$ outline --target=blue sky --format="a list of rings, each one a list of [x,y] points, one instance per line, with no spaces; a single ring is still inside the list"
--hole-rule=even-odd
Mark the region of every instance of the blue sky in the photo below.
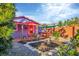
[[[62,21],[75,17],[79,17],[79,4],[77,3],[18,3],[14,4],[16,5],[17,12],[16,10],[16,16],[25,16],[30,18],[40,23],[48,23],[46,24],[57,23],[58,21]]]

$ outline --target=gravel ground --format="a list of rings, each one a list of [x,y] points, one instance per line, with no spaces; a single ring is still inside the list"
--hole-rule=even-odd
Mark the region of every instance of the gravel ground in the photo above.
[[[39,55],[36,51],[32,51],[27,47],[23,46],[25,45],[20,43],[14,42],[12,43],[13,45],[12,49],[9,49],[9,54],[7,55],[12,56],[38,56]]]

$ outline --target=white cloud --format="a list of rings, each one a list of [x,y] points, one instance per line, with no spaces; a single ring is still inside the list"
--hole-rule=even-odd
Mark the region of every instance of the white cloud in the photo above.
[[[56,3],[58,4],[54,3],[52,4],[44,4],[43,7],[42,5],[43,11],[45,14],[46,16],[46,13],[48,18],[52,16],[58,16],[58,15],[64,8],[65,6],[65,8],[71,4],[62,4]]]
[[[61,20],[65,19],[79,12],[77,11],[79,10],[73,9],[69,6],[72,4],[66,3],[51,3],[53,4],[49,3],[51,4],[43,4],[42,6],[43,16],[42,14],[43,18],[47,21],[48,20],[51,22],[49,23],[57,22]],[[45,18],[45,16],[46,16],[46,17]]]
[[[19,17],[17,16],[23,16],[23,13],[21,11],[17,11],[15,15],[15,16]]]

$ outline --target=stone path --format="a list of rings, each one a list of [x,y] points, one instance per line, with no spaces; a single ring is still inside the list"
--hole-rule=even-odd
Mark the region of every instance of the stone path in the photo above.
[[[27,47],[23,46],[25,45],[20,43],[14,42],[12,43],[13,45],[12,49],[9,49],[9,56],[38,56],[38,53],[36,51],[32,51]]]

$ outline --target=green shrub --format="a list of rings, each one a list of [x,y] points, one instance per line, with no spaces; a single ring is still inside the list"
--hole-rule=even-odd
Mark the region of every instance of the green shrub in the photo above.
[[[60,56],[74,56],[78,55],[78,54],[77,50],[70,45],[63,45],[58,47],[58,52],[56,53]]]
[[[53,35],[57,40],[60,36],[60,33],[58,31],[54,31],[53,34]]]
[[[4,55],[7,48],[10,48],[11,47],[12,38],[11,36],[13,32],[13,22],[12,21],[13,18],[15,17],[15,7],[14,4],[11,3],[2,3],[0,4],[0,55]],[[2,53],[2,54],[1,53]],[[3,54],[4,53],[4,54]]]

